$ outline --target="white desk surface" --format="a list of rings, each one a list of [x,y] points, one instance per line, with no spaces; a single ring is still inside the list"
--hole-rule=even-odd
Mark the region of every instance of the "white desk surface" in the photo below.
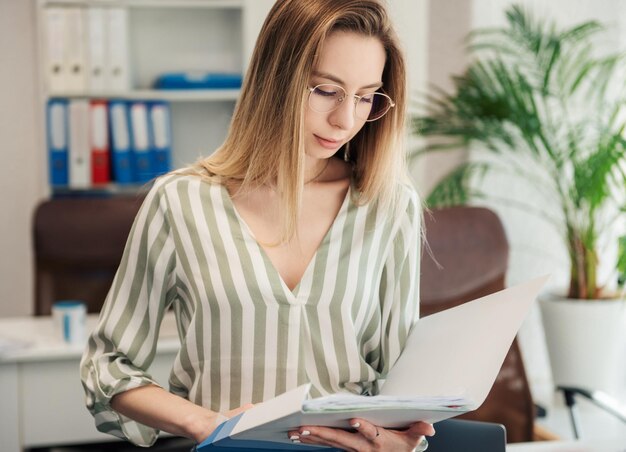
[[[40,317],[26,317],[0,318],[0,363],[37,361],[38,362],[80,357],[84,350],[86,344],[72,345],[63,342],[60,332],[55,331],[51,317],[47,316]],[[159,352],[176,352],[180,346],[174,315],[170,312],[165,315],[161,328],[158,345]],[[98,314],[89,314],[87,318],[87,333],[95,328],[98,318]],[[3,352],[3,345],[7,348]]]
[[[98,432],[95,428],[93,419],[85,408],[84,395],[79,377],[79,363],[86,344],[68,345],[61,339],[61,333],[55,330],[51,317],[0,318],[0,402],[0,451],[5,452],[19,452],[28,447],[39,447],[113,440],[111,436]],[[155,359],[149,370],[155,380],[166,386],[171,366],[180,346],[173,314],[168,312],[161,328]],[[89,315],[87,322],[87,331],[92,331],[97,322],[97,315]]]
[[[612,440],[593,440],[571,441],[551,441],[527,443],[519,443],[507,445],[506,452],[626,452],[626,443],[621,439],[616,439]]]

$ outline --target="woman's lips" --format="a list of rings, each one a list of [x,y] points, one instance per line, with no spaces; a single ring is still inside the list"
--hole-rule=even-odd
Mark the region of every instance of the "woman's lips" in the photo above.
[[[323,147],[327,149],[337,149],[342,146],[343,141],[341,140],[333,140],[320,137],[321,136],[314,135],[319,144]]]

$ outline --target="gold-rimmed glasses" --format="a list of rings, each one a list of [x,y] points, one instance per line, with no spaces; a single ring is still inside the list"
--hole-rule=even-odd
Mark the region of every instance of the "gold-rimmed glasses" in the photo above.
[[[357,118],[370,122],[379,119],[385,115],[395,104],[389,96],[380,92],[373,92],[360,95],[353,95],[355,109],[354,113]],[[326,113],[334,110],[340,106],[348,97],[346,90],[341,86],[332,84],[320,84],[313,87],[309,87],[309,107],[314,111],[321,113]]]

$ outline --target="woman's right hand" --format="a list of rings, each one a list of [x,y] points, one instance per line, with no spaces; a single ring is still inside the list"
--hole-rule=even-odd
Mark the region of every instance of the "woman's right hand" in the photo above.
[[[224,421],[238,415],[254,406],[253,404],[247,404],[229,411],[224,414],[211,411],[198,407],[204,412],[198,412],[194,413],[188,422],[189,434],[190,437],[199,444],[211,435],[216,428]]]
[[[122,414],[143,424],[175,435],[189,438],[199,443],[208,437],[223,420],[225,416],[229,418],[237,415],[253,406],[252,404],[247,404],[223,414],[209,410],[171,393],[156,385],[148,385],[128,390],[114,396],[111,402],[112,408]]]

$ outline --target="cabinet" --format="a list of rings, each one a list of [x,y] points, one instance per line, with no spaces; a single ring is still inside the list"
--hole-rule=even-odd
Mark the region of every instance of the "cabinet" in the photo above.
[[[50,127],[47,112],[50,99],[75,100],[127,100],[146,101],[163,100],[169,105],[171,138],[171,168],[178,168],[196,161],[199,157],[208,155],[223,142],[239,93],[239,89],[158,90],[153,88],[158,77],[164,73],[181,72],[212,72],[244,74],[259,30],[273,2],[268,0],[35,0],[38,36],[41,110],[42,156],[46,156],[42,174],[49,174],[48,136]],[[60,23],[54,13],[68,14],[81,16],[78,29],[62,16]],[[77,191],[68,187],[51,186],[47,175],[47,185],[51,194]],[[101,31],[91,15],[105,14],[104,25]],[[120,184],[112,183],[97,188],[115,192],[120,190]],[[92,44],[94,39],[103,39],[105,43],[101,48]],[[79,191],[92,191],[95,186],[89,185]],[[102,61],[103,67],[96,68],[95,60]],[[102,80],[96,81],[96,72]]]

